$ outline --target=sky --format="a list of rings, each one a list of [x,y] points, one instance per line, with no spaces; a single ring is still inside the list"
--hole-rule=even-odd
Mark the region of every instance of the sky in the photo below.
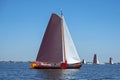
[[[112,57],[114,62],[120,62],[120,4],[120,0],[0,0],[0,61],[10,61],[8,60],[17,61],[35,61],[41,42],[43,36],[49,20],[52,13],[56,13],[56,14],[60,15],[60,9],[62,9],[63,13],[64,16],[70,32],[78,53],[81,60],[84,59],[90,63],[93,59],[93,55],[96,53],[100,62],[108,62],[110,56],[111,57]]]

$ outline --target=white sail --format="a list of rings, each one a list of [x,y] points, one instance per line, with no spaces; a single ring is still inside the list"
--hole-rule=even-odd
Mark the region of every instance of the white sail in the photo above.
[[[65,45],[65,52],[66,56],[65,56],[68,64],[79,63],[80,61],[80,59],[77,52],[74,44],[69,31],[67,27],[67,25],[65,21],[64,16],[62,16],[63,21],[64,33],[64,39],[65,43],[64,41]]]
[[[100,64],[99,60],[97,58],[97,64]]]

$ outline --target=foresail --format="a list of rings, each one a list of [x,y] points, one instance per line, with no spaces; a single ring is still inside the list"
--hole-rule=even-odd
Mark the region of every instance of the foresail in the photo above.
[[[99,60],[97,58],[97,64],[100,64]]]
[[[68,64],[79,63],[80,61],[80,59],[77,52],[74,44],[69,31],[67,27],[67,25],[65,21],[64,16],[62,16],[63,21],[64,33],[64,37],[65,43],[64,41],[65,45],[65,50],[66,54],[65,52],[67,61]]]

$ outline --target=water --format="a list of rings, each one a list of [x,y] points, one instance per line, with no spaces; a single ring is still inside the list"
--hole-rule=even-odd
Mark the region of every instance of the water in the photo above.
[[[84,65],[79,69],[41,69],[37,70],[33,69],[29,69],[29,65],[31,64],[28,63],[0,63],[0,80],[120,80],[120,65],[118,64],[110,65],[106,64],[108,65],[92,65],[90,64]]]

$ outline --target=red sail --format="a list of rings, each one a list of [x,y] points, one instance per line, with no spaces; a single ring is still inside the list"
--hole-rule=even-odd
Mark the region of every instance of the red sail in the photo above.
[[[46,62],[51,63],[58,63],[63,61],[63,57],[62,46],[62,36],[61,21],[61,17],[57,16],[59,15],[53,14],[52,15],[49,22],[44,35],[40,48],[38,53],[36,61]]]
[[[98,58],[96,54],[94,54],[93,63],[94,64],[99,64],[99,62]]]
[[[94,53],[93,64],[97,64],[97,55],[95,54]]]

